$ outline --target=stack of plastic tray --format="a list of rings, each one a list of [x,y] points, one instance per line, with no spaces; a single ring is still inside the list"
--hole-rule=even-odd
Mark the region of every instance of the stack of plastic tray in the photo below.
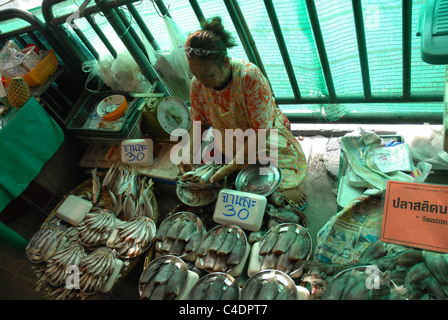
[[[100,101],[111,94],[98,94],[92,93],[87,96],[85,100],[81,102],[79,107],[74,115],[68,122],[67,129],[76,137],[89,144],[115,145],[119,145],[123,139],[139,138],[141,135],[139,127],[140,111],[137,109],[144,100],[143,98],[133,98],[126,96],[128,103],[128,108],[126,112],[121,118],[117,120],[116,127],[107,129],[96,126],[101,120],[100,116],[96,113],[96,107]]]

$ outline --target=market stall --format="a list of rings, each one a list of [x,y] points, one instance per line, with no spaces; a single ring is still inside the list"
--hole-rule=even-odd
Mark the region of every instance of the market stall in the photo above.
[[[95,299],[109,293],[132,272],[140,275],[133,285],[141,300],[388,300],[447,299],[448,267],[446,229],[447,161],[438,140],[427,150],[438,157],[423,158],[413,141],[399,135],[379,136],[362,128],[339,139],[341,154],[337,193],[338,209],[313,238],[310,231],[311,220],[306,211],[277,191],[284,176],[276,165],[250,164],[213,183],[209,180],[223,165],[209,160],[213,157],[205,152],[208,140],[200,136],[200,154],[205,156],[188,171],[181,174],[177,162],[182,140],[191,126],[188,96],[189,76],[174,77],[181,74],[179,66],[168,60],[178,53],[185,59],[184,39],[171,40],[171,52],[163,53],[137,10],[138,1],[87,1],[80,7],[55,11],[62,0],[46,0],[43,5],[44,18],[57,37],[53,44],[64,48],[62,56],[69,67],[87,74],[81,86],[83,90],[64,119],[56,117],[64,127],[64,132],[33,97],[24,105],[14,105],[0,130],[1,176],[0,212],[12,198],[21,193],[63,141],[66,132],[87,146],[79,165],[89,178],[64,195],[29,241],[15,237],[0,225],[0,234],[24,250],[37,279],[36,287],[44,299]],[[347,50],[348,62],[362,68],[353,82],[345,81],[347,74],[333,79],[314,1],[306,1],[297,11],[308,18],[306,27],[296,26],[301,32],[293,31],[290,40],[305,30],[312,30],[301,43],[316,54],[312,63],[300,61],[304,65],[320,64],[318,86],[300,91],[297,83],[315,78],[304,71],[297,82],[278,18],[271,1],[265,1],[272,31],[279,48],[287,77],[271,77],[272,90],[277,92],[275,103],[320,105],[319,123],[323,119],[357,121],[358,112],[349,112],[352,104],[361,103],[368,111],[360,112],[362,121],[420,121],[410,111],[400,120],[402,105],[394,113],[370,112],[371,104],[407,102],[417,109],[420,102],[440,103],[439,91],[415,92],[410,80],[412,7],[402,1],[403,41],[403,68],[389,88],[402,84],[399,90],[383,95],[383,82],[371,82],[368,55],[379,58],[380,54],[371,51],[363,34],[363,10],[359,1],[352,1],[353,12],[341,6],[340,11],[353,13],[359,60],[352,61],[357,55]],[[224,1],[248,57],[266,73],[237,1]],[[314,121],[314,115],[296,110],[288,119]],[[173,23],[162,1],[156,1],[165,24]],[[126,50],[117,52],[108,35],[118,36]],[[440,112],[436,109],[423,114],[427,120],[440,120]],[[66,29],[67,20],[81,24],[85,20],[89,27]],[[397,181],[411,188],[413,192],[392,191]],[[106,47],[110,54],[102,58],[95,46],[98,42]],[[181,84],[186,95],[182,99],[173,94],[176,84]],[[284,90],[278,83],[290,85],[294,97],[282,96]],[[341,52],[337,52],[333,69],[349,69],[339,65]],[[200,7],[192,1],[197,19],[203,18]],[[442,177],[434,187],[433,176]],[[11,82],[14,75],[10,74],[5,83]],[[269,74],[278,75],[276,70],[269,69]],[[94,22],[95,16],[105,29]],[[431,138],[440,132],[432,130]],[[165,202],[164,194],[172,196]]]

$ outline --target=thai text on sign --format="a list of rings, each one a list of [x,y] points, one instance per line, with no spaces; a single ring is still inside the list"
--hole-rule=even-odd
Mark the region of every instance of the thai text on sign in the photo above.
[[[382,241],[406,245],[430,250],[448,252],[448,186],[440,185],[410,183],[395,181],[388,181],[385,194],[383,218],[381,237]]]

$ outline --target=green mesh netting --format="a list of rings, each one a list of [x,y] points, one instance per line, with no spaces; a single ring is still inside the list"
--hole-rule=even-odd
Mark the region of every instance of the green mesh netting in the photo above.
[[[402,19],[402,0],[361,0],[367,50],[371,92],[373,97],[401,97],[403,92]],[[337,97],[363,97],[364,93],[355,27],[352,0],[314,0],[315,5],[328,58],[335,91]],[[324,99],[329,96],[307,10],[305,1],[272,0],[285,42],[300,93],[303,98],[315,98]],[[237,0],[261,58],[262,63],[277,99],[291,99],[294,95],[264,1]],[[443,104],[434,101],[425,103],[365,103],[347,104],[311,103],[304,104],[291,102],[287,105],[279,105],[291,112],[311,109],[321,113],[328,121],[334,121],[348,113],[365,111],[383,113],[403,112],[407,113],[430,112],[442,114]],[[420,37],[416,36],[420,12],[426,0],[413,0],[412,6],[411,79],[411,95],[416,98],[420,95],[443,94],[444,78],[444,66],[428,64],[422,61],[420,54]],[[233,33],[239,45],[230,50],[230,55],[237,58],[248,59],[228,11],[224,1],[208,0],[197,0],[205,17],[221,16],[226,29]],[[161,48],[169,48],[167,32],[158,11],[152,1],[141,1],[134,4]],[[185,30],[196,31],[200,26],[189,0],[165,0],[164,3],[173,19]],[[76,22],[98,52],[101,54],[109,52],[84,18]],[[95,14],[94,19],[119,52],[123,47],[119,37],[101,14]],[[70,12],[77,6],[75,1],[66,1],[58,5],[55,16]],[[132,26],[139,30],[134,20]],[[124,12],[131,19],[124,5]]]

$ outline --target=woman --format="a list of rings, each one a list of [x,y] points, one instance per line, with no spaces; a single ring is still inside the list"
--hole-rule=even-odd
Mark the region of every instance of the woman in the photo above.
[[[188,37],[184,47],[190,70],[194,76],[190,89],[191,121],[200,121],[204,128],[211,127],[219,131],[225,140],[225,129],[239,129],[243,130],[252,129],[258,132],[263,129],[271,133],[274,128],[278,134],[278,165],[282,172],[283,178],[278,190],[302,210],[306,204],[307,199],[303,186],[303,182],[306,172],[306,158],[298,141],[294,137],[289,129],[290,124],[287,118],[275,104],[270,85],[258,67],[249,62],[231,58],[227,54],[227,49],[236,46],[230,34],[224,29],[220,17],[215,17],[201,24],[202,29],[193,33]],[[211,182],[216,182],[243,166],[236,158],[235,153],[227,154],[223,153],[229,160],[212,178]],[[249,138],[244,145],[245,159],[248,159]],[[224,147],[224,142],[219,144]]]

